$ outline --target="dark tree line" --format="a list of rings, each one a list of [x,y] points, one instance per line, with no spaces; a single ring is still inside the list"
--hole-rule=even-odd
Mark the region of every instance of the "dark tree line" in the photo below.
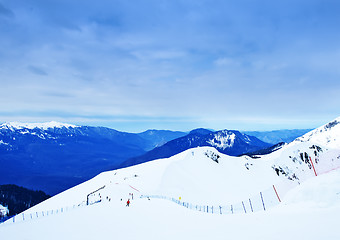
[[[0,185],[0,204],[4,206],[7,206],[9,210],[9,216],[12,216],[18,214],[35,205],[51,197],[42,191],[37,191],[31,190],[11,184],[7,184],[9,185]]]

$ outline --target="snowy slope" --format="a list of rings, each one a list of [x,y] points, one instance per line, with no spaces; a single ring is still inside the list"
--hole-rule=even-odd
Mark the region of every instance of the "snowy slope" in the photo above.
[[[318,128],[296,139],[295,142],[313,142],[320,145],[326,146],[330,148],[340,148],[340,117]]]
[[[66,206],[78,205],[86,202],[86,195],[105,185],[105,189],[101,191],[103,196],[113,198],[112,193],[117,192],[117,199],[125,197],[125,193],[131,191],[137,194],[171,196],[176,198],[180,197],[184,200],[191,202],[206,204],[217,204],[229,202],[238,201],[260,191],[267,189],[280,180],[271,168],[269,162],[259,161],[246,157],[238,158],[225,155],[210,147],[203,147],[201,148],[191,149],[167,159],[162,159],[127,168],[102,173],[96,177],[88,181],[62,193],[35,207],[27,211],[40,211],[44,209],[51,209]],[[218,164],[214,159],[218,156]],[[134,190],[138,188],[139,192]]]
[[[282,204],[269,210],[250,214],[222,215],[205,213],[186,209],[168,201],[155,199],[135,198],[129,208],[125,207],[125,202],[115,199],[65,212],[47,216],[15,224],[7,223],[0,225],[0,235],[5,239],[30,239],[34,240],[51,239],[118,239],[224,239],[287,239],[340,239],[340,233],[337,229],[340,210],[339,188],[340,184],[340,170],[329,173],[306,181],[287,195]],[[101,181],[105,181],[114,178],[118,181],[128,181],[127,184],[136,182],[134,177],[124,180],[123,173],[110,172],[101,175],[90,181],[60,195],[65,195],[59,199],[54,198],[54,202],[48,201],[35,208],[52,207],[63,198],[71,199],[101,185]],[[127,185],[114,184],[116,193],[122,193],[125,201],[132,189]],[[174,160],[158,166],[163,170],[176,161]],[[157,189],[160,185],[150,182],[151,186],[144,190]],[[153,167],[147,166],[141,174],[149,174]],[[134,172],[129,169],[124,170],[126,174]],[[156,178],[161,178],[161,173]],[[83,198],[77,198],[78,202]]]
[[[279,150],[268,155],[262,156],[261,159],[268,161],[274,161],[273,167],[278,175],[299,183],[303,182],[304,180],[313,176],[323,174],[340,167],[340,124],[339,118],[298,138],[289,144],[284,146]]]

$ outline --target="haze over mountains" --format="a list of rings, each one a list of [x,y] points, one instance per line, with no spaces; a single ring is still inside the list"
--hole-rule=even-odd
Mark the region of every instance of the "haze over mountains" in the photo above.
[[[285,130],[265,131],[244,131],[243,133],[247,134],[248,135],[254,136],[263,141],[268,143],[275,144],[282,142],[289,143],[294,140],[298,137],[303,135],[309,132],[314,129],[295,129],[291,130]]]
[[[212,146],[224,153],[232,155],[237,155],[269,147],[273,145],[261,141],[253,137],[245,135],[236,131],[230,131],[226,130],[214,132],[206,129],[197,129],[188,133],[176,131],[158,130],[149,130],[138,134],[122,132],[113,129],[102,127],[79,126],[54,122],[36,124],[14,123],[7,123],[0,125],[0,166],[6,166],[6,170],[0,176],[0,184],[15,184],[32,189],[42,190],[49,194],[53,195],[91,178],[103,171],[129,166],[159,158],[168,157],[192,147],[203,146]],[[276,132],[276,138],[281,132]]]

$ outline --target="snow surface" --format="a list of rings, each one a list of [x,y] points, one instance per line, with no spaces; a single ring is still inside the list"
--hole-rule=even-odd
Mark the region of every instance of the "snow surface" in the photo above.
[[[0,236],[4,239],[33,239],[37,240],[48,239],[52,240],[69,239],[178,239],[261,239],[266,240],[279,239],[329,239],[340,239],[340,231],[338,231],[338,222],[340,211],[340,198],[339,194],[340,178],[340,171],[336,170],[328,174],[307,180],[287,196],[281,205],[265,211],[248,214],[240,214],[228,215],[210,214],[186,209],[168,201],[153,199],[137,198],[131,202],[131,207],[125,207],[125,202],[116,201],[104,202],[62,213],[47,216],[33,220],[12,224],[6,224],[0,225]],[[317,193],[321,197],[317,198],[312,196]]]
[[[74,125],[63,123],[52,121],[51,122],[39,123],[25,123],[15,122],[5,123],[0,125],[0,129],[7,128],[12,130],[19,129],[25,129],[23,128],[32,129],[39,128],[45,130],[49,129],[50,128],[64,128],[62,127],[71,128],[69,127],[74,128],[78,126]]]

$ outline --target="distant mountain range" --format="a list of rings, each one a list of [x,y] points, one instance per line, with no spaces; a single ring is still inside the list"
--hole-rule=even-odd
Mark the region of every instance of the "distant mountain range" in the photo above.
[[[266,143],[258,139],[258,138],[241,133],[239,131],[225,130],[214,132],[204,129],[197,129],[192,131],[187,135],[170,141],[165,144],[150,151],[141,156],[130,158],[132,159],[127,160],[123,166],[130,166],[137,163],[138,164],[157,159],[163,158],[167,158],[174,155],[191,148],[209,146],[216,148],[220,152],[232,156],[238,156],[246,153],[251,152],[257,151],[272,146],[272,144]]]
[[[33,189],[43,190],[49,194],[55,194],[90,178],[105,170],[119,167],[122,162],[131,157],[143,154],[152,144],[136,134],[120,132],[112,129],[101,127],[75,126],[56,123],[48,123],[50,124],[36,125],[4,124],[0,126],[0,165],[5,169],[0,176],[0,184],[15,184]]]
[[[140,133],[127,133],[104,127],[78,126],[54,122],[36,124],[14,123],[7,123],[0,125],[0,165],[3,170],[0,176],[0,184],[15,184],[36,190],[43,190],[48,194],[53,195],[89,179],[103,171],[129,166],[163,157],[168,157],[192,147],[203,146],[212,146],[222,152],[233,156],[255,151],[270,147],[273,143],[268,144],[258,139],[239,132],[226,130],[214,132],[206,129],[196,129],[189,133],[185,132],[161,130],[150,130]],[[275,137],[285,135],[276,130],[275,134],[270,134],[271,142]],[[297,131],[297,137],[302,135]]]
[[[244,131],[242,132],[248,135],[254,136],[263,141],[268,143],[275,144],[282,142],[289,143],[296,139],[297,138],[311,131],[313,129],[295,129],[291,130],[284,130],[264,131]]]
[[[147,131],[140,133],[138,133],[138,137],[139,136],[145,140],[146,140],[147,144],[145,150],[151,150],[157,147],[161,146],[171,140],[182,137],[188,134],[189,133],[177,131],[161,130],[147,130]]]

